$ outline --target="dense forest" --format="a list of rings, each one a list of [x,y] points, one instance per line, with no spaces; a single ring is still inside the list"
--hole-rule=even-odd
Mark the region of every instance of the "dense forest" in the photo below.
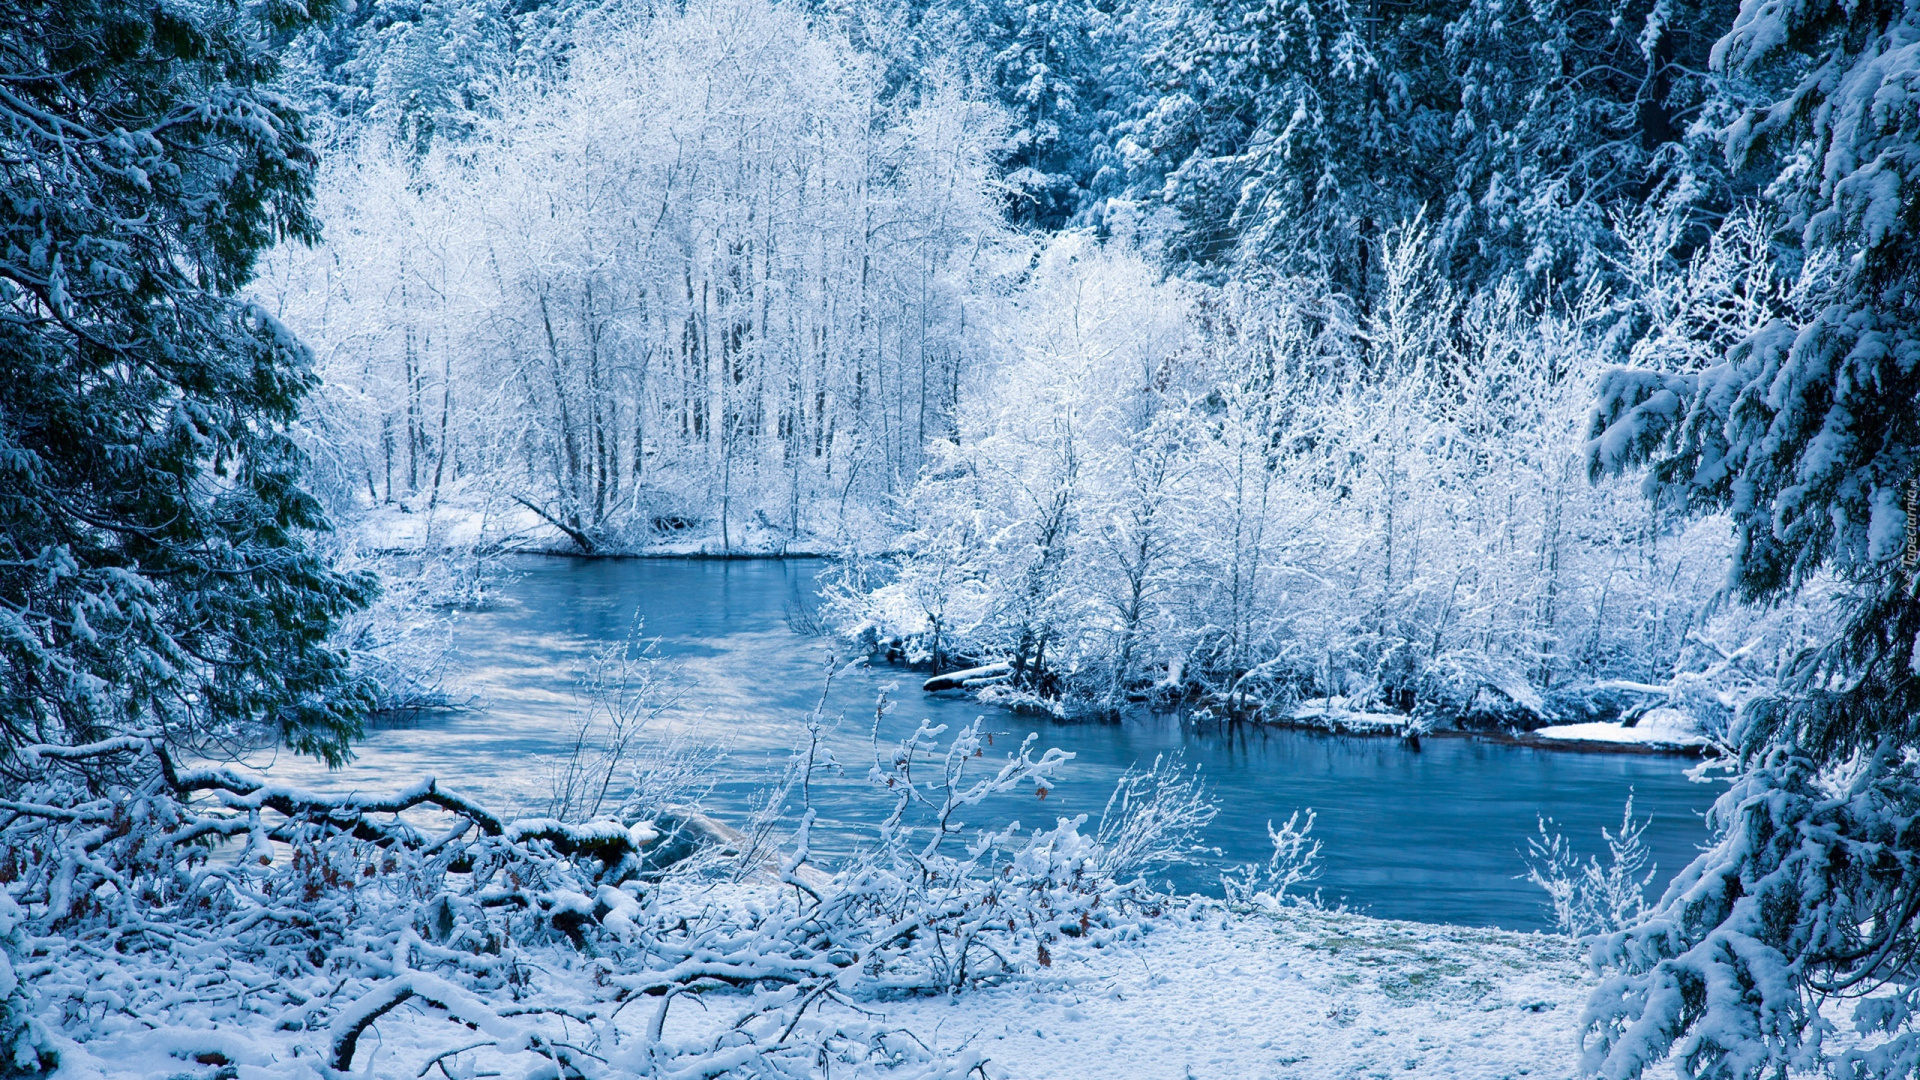
[[[1177,783],[1099,826],[963,842],[952,814],[1015,788],[1043,796],[1065,758],[1025,744],[970,787],[960,777],[991,736],[920,730],[874,778],[901,800],[863,861],[829,875],[808,862],[809,807],[790,849],[767,896],[711,905],[685,878],[661,887],[652,820],[508,820],[424,781],[391,798],[325,797],[233,773],[222,755],[265,743],[343,762],[372,711],[433,689],[407,650],[409,607],[470,597],[500,551],[818,553],[836,560],[824,618],[863,654],[939,672],[972,667],[982,700],[1091,720],[1157,704],[1238,721],[1388,712],[1415,732],[1666,716],[1718,747],[1734,783],[1711,816],[1712,844],[1645,914],[1587,940],[1601,980],[1582,1019],[1586,1071],[1623,1080],[1675,1061],[1686,1076],[1913,1076],[1920,1065],[1920,516],[1920,12],[1889,0],[1316,0],[694,0],[0,1],[0,1075],[35,1075],[237,964],[240,1003],[182,1023],[314,1032],[302,1075],[345,1076],[373,1022],[410,1001],[460,1019],[484,1053],[535,1055],[546,1075],[808,1075],[817,1066],[986,1076],[822,1011],[857,994],[942,993],[1048,964],[1063,935],[1121,942],[1160,904],[1129,882],[1213,812]],[[549,962],[590,1002],[658,1000],[646,1048],[615,1051],[618,1017],[511,1006]],[[726,989],[748,1003],[719,1035],[660,1041],[675,996]],[[915,798],[939,811],[926,847],[900,822]],[[946,762],[944,788],[916,787],[914,759]],[[243,1053],[193,1047],[196,1063],[227,1068]]]
[[[1003,699],[1080,713],[1199,693],[1233,716],[1329,697],[1469,725],[1522,727],[1675,703],[1718,736],[1746,696],[1825,624],[1822,582],[1782,609],[1716,607],[1731,524],[1640,500],[1632,480],[1588,483],[1596,383],[1609,368],[1690,373],[1770,325],[1811,319],[1832,271],[1774,182],[1794,160],[1788,149],[1721,145],[1793,60],[1736,69],[1711,53],[1733,10],[1591,6],[858,5],[812,10],[745,1],[671,7],[370,5],[294,43],[290,76],[328,136],[317,199],[326,242],[271,252],[252,291],[315,350],[323,385],[304,418],[312,478],[336,517],[406,534],[452,547],[525,542],[530,528],[553,550],[821,550],[849,559],[832,612],[844,629],[933,668],[1011,659]]]

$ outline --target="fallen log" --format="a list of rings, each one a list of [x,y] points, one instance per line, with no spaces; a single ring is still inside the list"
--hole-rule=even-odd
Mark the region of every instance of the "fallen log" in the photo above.
[[[967,688],[978,680],[996,679],[1012,675],[1012,662],[999,662],[933,676],[923,683],[923,691],[929,693]]]

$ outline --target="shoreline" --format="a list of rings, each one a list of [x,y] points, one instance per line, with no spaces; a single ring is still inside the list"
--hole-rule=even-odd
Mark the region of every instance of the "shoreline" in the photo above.
[[[1686,745],[1573,739],[1551,739],[1530,737],[1530,733],[1485,732],[1458,730],[1428,732],[1425,737],[1472,739],[1486,742],[1545,750],[1589,753],[1684,757],[1705,760],[1720,756],[1711,744]]]
[[[1464,740],[1549,751],[1650,756],[1687,757],[1703,760],[1719,756],[1711,744],[1685,745],[1665,743],[1539,738],[1525,732],[1482,731],[1466,729],[1442,729],[1422,732],[1418,738]],[[1242,725],[1298,731],[1330,737],[1406,740],[1399,732],[1378,729],[1330,728],[1326,725],[1286,720],[1223,720],[1211,721],[1223,725]]]
[[[1675,757],[1707,760],[1721,755],[1713,744],[1689,744],[1538,737],[1529,732],[1438,729],[1420,733],[1420,738],[1458,739],[1555,752]],[[702,549],[687,551],[658,550],[591,552],[545,548],[502,548],[492,555],[602,561],[643,561],[740,562],[832,559],[833,552],[813,550],[751,550],[711,551]],[[1288,720],[1222,719],[1212,722],[1231,725],[1241,724],[1300,731],[1334,737],[1406,739],[1402,732],[1380,728],[1349,727]],[[419,547],[399,546],[377,549],[380,555],[404,556],[425,554]],[[907,672],[916,670],[881,658],[872,662]],[[1010,712],[1019,711],[995,705]]]
[[[1624,741],[1569,738],[1545,738],[1526,732],[1451,728],[1420,731],[1409,751],[1418,754],[1417,740],[1428,738],[1463,740],[1557,752],[1677,757],[1705,760],[1720,756],[1718,748],[1710,743],[1685,744],[1650,741]],[[1408,741],[1402,730],[1381,725],[1351,725],[1284,718],[1272,720],[1218,717],[1199,718],[1188,715],[1181,719],[1227,726],[1243,726],[1297,731],[1326,737]],[[1087,717],[1067,722],[1092,723],[1118,723],[1124,720]],[[901,671],[917,673],[915,669],[881,659],[873,662]],[[976,702],[983,707],[993,707],[1017,714],[1020,710],[988,702]]]

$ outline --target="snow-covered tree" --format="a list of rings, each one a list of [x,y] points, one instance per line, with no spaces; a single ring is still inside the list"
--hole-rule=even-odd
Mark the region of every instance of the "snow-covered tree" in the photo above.
[[[381,503],[434,504],[447,487],[464,483],[469,497],[531,507],[582,546],[633,544],[693,527],[724,547],[839,538],[911,481],[930,441],[950,434],[958,384],[984,324],[978,313],[1007,238],[992,164],[1002,117],[933,71],[914,102],[885,102],[875,65],[791,6],[717,0],[649,18],[606,24],[603,39],[572,52],[565,80],[517,82],[476,137],[414,159],[408,149],[368,138],[326,176],[323,201],[335,219],[325,249],[284,251],[259,291],[319,350],[339,428],[351,428],[359,489]]]
[[[1920,1064],[1920,992],[1910,959],[1920,943],[1920,799],[1914,750],[1920,698],[1915,652],[1920,635],[1920,578],[1899,563],[1910,520],[1901,495],[1920,469],[1920,187],[1920,117],[1909,104],[1920,70],[1920,20],[1904,5],[1749,2],[1714,51],[1724,73],[1769,94],[1723,132],[1735,159],[1769,154],[1785,163],[1771,187],[1788,214],[1798,276],[1782,305],[1727,352],[1688,363],[1617,370],[1603,382],[1589,450],[1596,471],[1649,463],[1648,491],[1673,506],[1726,509],[1737,532],[1727,583],[1742,599],[1773,604],[1829,574],[1842,584],[1844,626],[1824,644],[1799,654],[1772,695],[1747,706],[1736,729],[1745,772],[1713,812],[1719,842],[1677,879],[1646,924],[1606,941],[1598,958],[1618,970],[1590,1006],[1590,1066],[1610,1077],[1634,1076],[1671,1050],[1696,1074],[1752,1077],[1819,1064],[1831,1025],[1820,1008],[1837,997],[1863,997],[1852,1015],[1863,1036],[1839,1064],[1853,1077],[1910,1076]]]
[[[1691,709],[1717,733],[1738,692],[1713,680],[1771,668],[1802,625],[1797,608],[1771,622],[1704,610],[1725,545],[1723,518],[1669,528],[1643,513],[1627,484],[1582,485],[1579,444],[1596,378],[1623,322],[1671,337],[1740,321],[1745,224],[1734,222],[1696,258],[1635,291],[1590,290],[1574,309],[1536,303],[1516,284],[1464,298],[1444,285],[1432,232],[1417,223],[1384,239],[1383,287],[1364,317],[1325,278],[1297,277],[1212,288],[1158,276],[1140,251],[1078,235],[1054,239],[1002,313],[999,340],[963,390],[957,435],[928,465],[907,501],[895,576],[870,575],[836,606],[838,618],[919,663],[1005,661],[1066,708],[1112,710],[1145,695],[1206,696],[1226,712],[1281,716],[1301,698],[1331,697],[1463,723],[1538,724],[1551,715],[1618,711],[1620,692]]]
[[[459,142],[471,137],[492,117],[515,82],[529,78],[550,81],[563,75],[578,43],[599,33],[603,16],[623,21],[651,12],[644,0],[384,0],[344,5],[338,17],[305,27],[284,47],[285,87],[317,119],[330,122],[323,138],[344,147],[369,134],[393,140],[419,156],[440,142]]]
[[[335,573],[307,546],[306,535],[327,525],[316,501],[300,487],[301,456],[287,432],[313,380],[307,353],[278,319],[236,295],[270,243],[318,239],[309,203],[314,165],[298,111],[269,87],[277,69],[267,43],[328,9],[219,3],[184,6],[93,0],[11,3],[0,15],[0,402],[0,769],[28,744],[82,744],[140,731],[185,744],[271,735],[332,760],[344,754],[364,703],[328,637],[335,619],[366,601],[371,582]]]
[[[1057,230],[1073,221],[1082,208],[1093,182],[1105,122],[1112,118],[1107,70],[1127,60],[1112,32],[1112,17],[1094,0],[1042,0],[1038,2],[996,2],[951,4],[964,15],[971,36],[985,55],[982,64],[998,98],[1012,118],[1013,128],[1002,157],[1010,189],[1009,215],[1017,223]]]
[[[1275,5],[1262,2],[1201,3],[1167,0],[1141,6],[1142,38],[1154,43],[1143,59],[1151,88],[1121,152],[1132,159],[1146,196],[1168,203],[1182,215],[1182,229],[1168,242],[1175,259],[1202,264],[1268,257],[1291,272],[1322,272],[1357,293],[1371,275],[1371,244],[1381,230],[1418,212],[1421,185],[1407,181],[1442,162],[1447,120],[1433,99],[1445,90],[1443,80],[1416,81],[1383,52],[1364,4]],[[1410,38],[1423,28],[1438,31],[1425,12],[1406,11]]]
[[[1425,211],[1435,223],[1442,267],[1463,286],[1491,285],[1516,273],[1544,291],[1607,269],[1611,217],[1663,190],[1710,213],[1724,211],[1742,187],[1690,134],[1716,103],[1707,67],[1709,46],[1732,17],[1728,0],[1678,4],[1640,0],[1414,0],[1292,5],[1148,0],[1124,17],[1144,43],[1145,85],[1132,92],[1133,115],[1114,146],[1129,167],[1132,198],[1165,205],[1179,216],[1164,241],[1174,261],[1232,277],[1248,264],[1321,275],[1364,303],[1383,284],[1388,252],[1377,245],[1387,231]]]
[[[844,30],[859,50],[880,60],[889,94],[909,101],[937,86],[942,68],[955,65],[966,79],[989,95],[1008,117],[1008,133],[996,156],[1007,183],[1004,210],[1014,226],[1052,231],[1087,224],[1099,211],[1099,197],[1117,193],[1124,185],[1123,169],[1112,156],[1111,130],[1123,120],[1137,95],[1139,50],[1131,0],[813,0],[815,15]]]

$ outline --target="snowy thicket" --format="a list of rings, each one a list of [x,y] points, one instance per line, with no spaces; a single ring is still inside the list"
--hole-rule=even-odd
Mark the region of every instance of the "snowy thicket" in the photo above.
[[[949,433],[958,379],[983,330],[977,294],[999,260],[1004,231],[989,161],[1001,120],[954,79],[932,85],[912,103],[885,100],[874,64],[791,10],[757,0],[709,0],[613,30],[574,52],[564,81],[518,83],[470,141],[438,143],[423,159],[372,135],[333,159],[323,182],[329,244],[315,251],[284,250],[255,289],[315,350],[328,387],[313,413],[316,449],[337,499],[402,500],[430,510],[451,486],[494,513],[528,507],[583,548],[634,546],[693,527],[729,546],[840,534],[919,472],[926,441]]]
[[[343,498],[432,510],[448,494],[500,536],[542,517],[579,549],[629,548],[673,539],[715,547],[817,548],[883,536],[937,443],[958,434],[965,386],[990,384],[1009,292],[1023,291],[1025,266],[1007,224],[1094,225],[1102,237],[1133,237],[1159,269],[1205,264],[1243,290],[1274,266],[1357,323],[1391,302],[1398,226],[1427,213],[1432,264],[1465,298],[1518,288],[1528,302],[1596,278],[1617,294],[1641,288],[1626,272],[1645,251],[1634,209],[1654,189],[1678,223],[1654,254],[1671,270],[1704,238],[1694,207],[1727,210],[1731,182],[1682,131],[1703,109],[1710,5],[1509,10],[1510,5],[1434,5],[1376,35],[1357,8],[1291,14],[1187,4],[849,4],[814,10],[718,0],[678,10],[620,3],[381,5],[299,41],[300,89],[342,119],[324,188],[327,250],[277,258],[258,290],[318,350],[329,387],[309,421],[328,486]]]
[[[1044,797],[1070,755],[1031,745],[993,757],[976,725],[951,735],[925,725],[896,747],[876,747],[869,777],[882,810],[871,843],[828,874],[810,864],[805,804],[794,842],[770,862],[750,844],[676,863],[663,826],[629,812],[585,821],[505,820],[427,780],[382,796],[326,797],[246,779],[222,769],[184,769],[148,737],[24,749],[33,773],[3,804],[0,911],[0,1020],[11,1060],[30,1067],[37,1055],[86,1062],[89,1042],[139,1028],[151,1052],[205,1064],[272,1066],[280,1076],[335,1077],[360,1068],[383,1016],[404,1005],[450,1021],[408,1067],[460,1076],[515,1060],[566,1076],[812,1076],[821,1070],[961,1077],[979,1060],[962,1053],[934,1057],[903,1034],[862,1018],[858,1002],[886,994],[956,991],[1050,965],[1050,948],[1068,936],[1096,945],[1134,935],[1145,903],[1135,874],[1189,844],[1194,792],[1174,769],[1118,798],[1094,837],[1073,817],[1043,829],[971,834],[963,818],[981,800],[1025,790]]]
[[[834,607],[845,626],[938,669],[1005,659],[1011,670],[981,687],[986,696],[1106,710],[1152,694],[1212,694],[1227,710],[1284,715],[1305,697],[1504,722],[1624,706],[1674,705],[1720,735],[1743,699],[1808,632],[1811,611],[1711,611],[1706,603],[1721,583],[1724,518],[1677,527],[1640,507],[1631,485],[1586,483],[1579,445],[1597,380],[1621,347],[1634,356],[1713,351],[1785,302],[1748,246],[1764,242],[1764,225],[1743,215],[1677,270],[1655,220],[1622,229],[1638,245],[1618,270],[1632,287],[1544,313],[1513,288],[1457,296],[1436,272],[1430,233],[1415,224],[1392,238],[1381,302],[1363,314],[1311,278],[1215,289],[1163,277],[1127,250],[1072,234],[1051,242],[1003,317],[995,355],[963,389],[956,436],[942,444],[903,507],[902,558],[852,566]]]

